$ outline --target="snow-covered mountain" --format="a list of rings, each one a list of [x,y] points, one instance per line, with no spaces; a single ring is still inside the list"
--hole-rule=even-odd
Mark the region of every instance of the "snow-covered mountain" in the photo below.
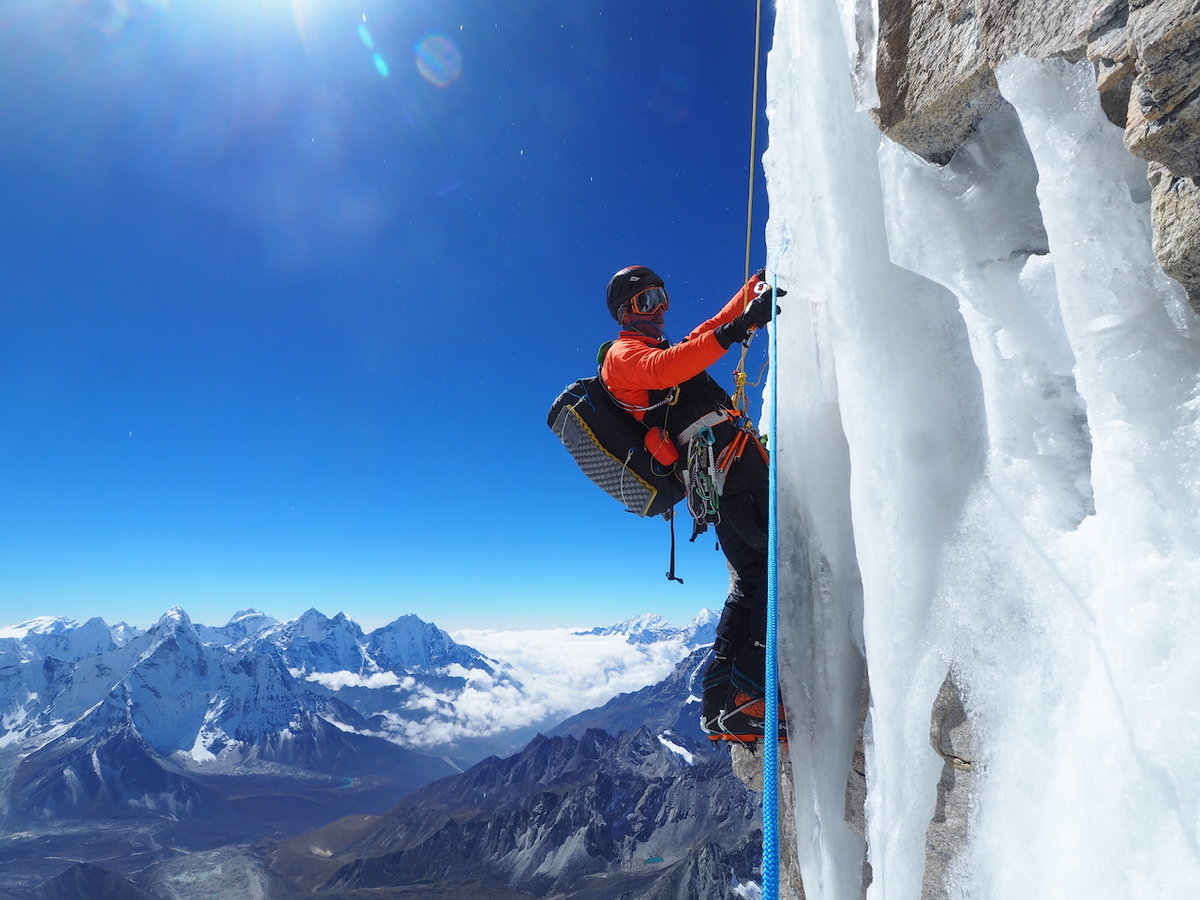
[[[301,673],[316,672],[348,672],[361,675],[376,672],[381,669],[365,651],[366,638],[360,626],[341,612],[330,618],[315,609],[310,608],[297,618],[271,627],[254,639],[258,648],[274,647],[289,667]]]
[[[711,644],[715,639],[715,630],[719,615],[711,610],[703,609],[684,627],[675,626],[658,614],[642,614],[611,625],[574,632],[579,635],[621,635],[630,643],[663,643],[676,640],[681,641],[690,650],[706,644]]]
[[[252,638],[278,625],[279,621],[270,616],[252,609],[244,609],[236,612],[224,626],[214,628],[194,622],[198,634],[205,643],[228,645],[235,645]]]
[[[89,896],[95,885],[113,885],[113,896],[173,896],[177,885],[199,883],[223,896],[305,897],[327,895],[330,887],[379,891],[424,882],[430,896],[513,896],[512,888],[584,898],[744,896],[758,858],[757,798],[732,775],[724,748],[712,745],[694,726],[695,694],[708,650],[700,649],[681,662],[665,680],[581,714],[551,736],[539,736],[508,758],[489,757],[464,773],[435,781],[381,815],[317,819],[328,824],[267,848],[266,855],[224,842],[219,849],[183,854],[171,849],[149,864],[106,857],[101,868],[90,865],[63,864],[28,882],[49,893],[77,882],[88,885],[70,896]],[[137,766],[156,752],[120,726],[107,746],[78,745],[67,751],[106,764],[121,756]],[[194,809],[212,804],[220,786],[201,781],[172,785],[161,772],[156,787],[174,788]],[[119,701],[96,714],[125,717]]]
[[[409,770],[399,779],[411,787],[421,782],[420,772],[432,777],[449,769],[371,733],[366,720],[343,702],[313,691],[292,676],[279,652],[238,652],[204,642],[183,609],[171,609],[156,625],[123,647],[89,655],[72,666],[53,657],[32,660],[4,671],[14,683],[25,673],[37,681],[15,695],[25,699],[19,720],[6,725],[5,742],[25,750],[17,763],[7,793],[11,811],[42,816],[70,816],[141,812],[177,818],[199,814],[216,793],[212,781],[215,776],[263,775],[382,776],[401,764]],[[42,701],[34,716],[29,704]]]
[[[409,613],[370,633],[366,649],[369,655],[383,668],[393,671],[416,671],[427,672],[457,664],[466,670],[477,669],[493,674],[493,662],[469,647],[456,643],[447,633],[431,623],[427,623]]]
[[[330,618],[313,608],[284,623],[252,610],[241,610],[221,627],[193,623],[185,611],[175,607],[146,631],[93,619],[81,624],[65,618],[40,618],[0,630],[0,768],[5,808],[19,814],[78,816],[134,811],[176,818],[202,814],[227,793],[212,780],[248,777],[376,776],[400,766],[407,772],[400,780],[410,787],[449,770],[412,750],[451,757],[466,766],[489,754],[519,748],[536,732],[576,710],[559,694],[549,697],[540,683],[558,680],[554,672],[534,673],[538,683],[523,684],[515,669],[454,640],[435,625],[408,614],[368,633],[342,612]],[[583,641],[628,648],[604,666],[605,678],[615,678],[631,659],[673,665],[712,621],[704,612],[682,630],[650,615],[598,630]],[[572,697],[612,697],[601,688],[599,695],[571,692]]]
[[[363,676],[384,672],[403,674],[436,672],[452,665],[460,666],[465,670],[478,669],[492,674],[494,662],[471,648],[456,643],[445,631],[409,613],[367,634],[351,619],[341,612],[331,618],[314,609],[309,609],[297,619],[262,627],[253,638],[256,647],[274,646],[289,667],[301,675],[313,673],[350,673]]]
[[[98,653],[113,649],[127,639],[128,633],[123,630],[114,635],[114,631],[101,618],[93,618],[81,625],[72,619],[64,617],[39,617],[16,625],[0,628],[0,663],[10,659],[21,659],[39,657],[53,657],[68,661],[77,660],[90,653]]]

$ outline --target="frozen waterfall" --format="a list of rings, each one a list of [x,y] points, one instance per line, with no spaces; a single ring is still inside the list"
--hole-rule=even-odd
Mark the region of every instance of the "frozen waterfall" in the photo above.
[[[949,672],[962,693],[975,740],[965,841],[955,849],[938,895],[974,899],[1200,897],[1200,428],[1197,424],[1200,331],[1178,285],[1163,275],[1152,255],[1146,171],[1102,114],[1090,63],[1021,59],[1002,65],[997,75],[1008,106],[988,117],[947,167],[935,167],[885,139],[855,100],[842,18],[836,0],[780,0],[768,70],[769,261],[789,293],[779,335],[781,526],[781,669],[789,709],[799,857],[809,900],[855,900],[861,893],[864,854],[871,867],[870,898],[919,899],[943,760],[930,745],[930,709]],[[869,669],[871,701],[866,727],[866,840],[845,824],[845,792],[857,735],[864,668]]]

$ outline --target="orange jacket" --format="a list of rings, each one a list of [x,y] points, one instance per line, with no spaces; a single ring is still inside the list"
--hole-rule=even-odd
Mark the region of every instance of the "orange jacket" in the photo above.
[[[628,407],[633,407],[632,413],[640,422],[646,414],[637,408],[650,405],[650,390],[664,390],[680,384],[701,373],[720,358],[726,351],[715,338],[714,329],[736,318],[754,297],[758,279],[755,275],[737,292],[717,315],[695,327],[682,342],[665,348],[658,340],[637,332],[623,330],[606,353],[601,370],[601,378],[614,397]]]

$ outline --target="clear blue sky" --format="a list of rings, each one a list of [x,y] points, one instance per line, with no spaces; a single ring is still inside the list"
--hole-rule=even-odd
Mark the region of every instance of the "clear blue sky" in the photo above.
[[[753,56],[754,2],[607,0],[364,0],[0,0],[0,575],[0,620],[7,623],[42,614],[148,623],[173,604],[214,626],[247,605],[287,619],[312,606],[375,626],[409,611],[449,628],[604,623],[649,610],[680,620],[723,601],[727,570],[710,537],[689,548],[690,519],[679,524],[681,587],[666,582],[667,528],[662,520],[637,520],[585,479],[544,424],[547,408],[566,382],[593,372],[596,347],[616,332],[602,300],[608,277],[624,264],[648,264],[665,277],[673,298],[667,329],[677,338],[722,305],[742,281]],[[762,265],[766,201],[759,192],[753,265]]]

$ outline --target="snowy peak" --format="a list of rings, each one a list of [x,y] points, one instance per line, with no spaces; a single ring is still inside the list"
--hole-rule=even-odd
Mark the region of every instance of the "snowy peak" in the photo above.
[[[180,607],[172,607],[160,617],[156,624],[149,629],[149,633],[160,636],[166,634],[173,634],[181,631],[195,633],[195,628],[185,610]]]
[[[121,622],[111,626],[110,631],[113,639],[117,646],[123,646],[135,639],[143,634],[142,630],[134,626],[129,625],[125,622]]]
[[[279,620],[253,609],[244,609],[236,612],[225,625],[215,628],[197,624],[197,630],[206,644],[235,645],[243,641],[250,640],[279,625]]]
[[[415,615],[407,614],[370,633],[366,651],[381,669],[394,672],[428,671],[454,664],[460,665],[467,669],[480,669],[491,674],[494,670],[491,661],[471,648],[457,643],[444,631],[433,624],[425,622]]]
[[[690,632],[690,636],[687,640],[688,645],[693,648],[713,643],[716,638],[716,628],[720,617],[719,613],[703,608],[685,627],[685,632]]]
[[[147,636],[150,640],[150,645],[143,655],[143,660],[151,658],[165,647],[175,648],[189,657],[196,660],[203,658],[205,654],[199,633],[184,610],[176,607],[168,611],[147,632]]]
[[[151,643],[122,681],[128,692],[131,716],[147,742],[159,752],[166,754],[191,747],[206,713],[209,695],[223,658],[214,656],[212,651],[204,645],[186,613],[177,609],[165,614],[150,631]]]
[[[271,617],[259,612],[252,608],[245,608],[237,611],[232,615],[226,624],[226,627],[239,623],[243,623],[252,620],[269,620],[273,622],[277,621]]]
[[[361,628],[342,612],[338,612],[334,617],[330,618],[314,608],[310,608],[299,617],[291,623],[290,633],[296,638],[302,638],[312,641],[318,641],[323,640],[331,634],[338,631],[347,631],[360,639],[363,635]]]
[[[70,661],[78,660],[89,654],[105,652],[114,648],[117,644],[109,627],[101,618],[93,618],[81,625],[74,620],[66,617],[38,617],[19,624],[0,628],[0,656],[14,657],[20,659],[55,658]]]
[[[251,608],[236,611],[224,627],[227,632],[244,634],[259,633],[278,624],[278,620],[266,614],[257,611]]]
[[[283,658],[290,668],[304,672],[333,672],[346,671],[357,674],[368,674],[379,669],[364,653],[365,637],[360,627],[341,612],[331,619],[315,609],[310,608],[297,619],[286,622],[259,635],[259,641],[277,645]]]
[[[647,644],[671,641],[683,641],[689,648],[712,642],[715,638],[715,627],[718,615],[710,610],[704,609],[689,624],[681,628],[673,625],[658,614],[641,614],[612,625],[595,627],[589,630],[574,632],[578,635],[621,636],[630,644]]]
[[[79,627],[75,620],[65,617],[37,617],[15,625],[0,627],[0,638],[13,638],[21,640],[27,640],[33,635],[41,635],[60,634],[65,631]]]

